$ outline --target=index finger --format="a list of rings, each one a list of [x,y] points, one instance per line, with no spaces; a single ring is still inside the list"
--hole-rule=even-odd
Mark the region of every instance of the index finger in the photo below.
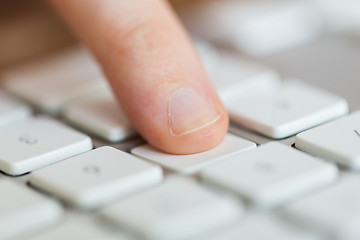
[[[178,154],[186,154],[204,151],[216,146],[223,138],[228,128],[228,116],[215,91],[209,81],[188,37],[166,3],[161,0],[98,0],[51,0],[79,37],[92,51],[100,63],[112,87],[113,91],[127,116],[138,131],[149,143],[166,152]]]

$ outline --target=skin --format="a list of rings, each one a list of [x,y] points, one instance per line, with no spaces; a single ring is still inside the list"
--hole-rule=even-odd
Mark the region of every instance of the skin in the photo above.
[[[150,144],[163,151],[174,154],[188,154],[200,152],[211,149],[220,143],[227,132],[229,118],[206,74],[188,36],[169,6],[165,0],[49,0],[68,23],[81,41],[87,46],[97,59],[112,87],[115,96],[133,125],[138,131]],[[177,114],[169,116],[169,100],[174,92],[182,88],[194,90],[213,107],[215,112],[219,113],[216,119],[205,124],[194,123],[190,123],[185,127],[190,130],[182,134],[174,134],[169,117],[177,117]]]

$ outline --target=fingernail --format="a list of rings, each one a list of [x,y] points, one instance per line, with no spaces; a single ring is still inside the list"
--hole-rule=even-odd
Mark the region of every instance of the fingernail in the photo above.
[[[194,89],[188,88],[179,88],[173,92],[169,99],[168,111],[169,125],[170,129],[170,133],[175,136],[180,136],[193,133],[202,129],[216,122],[221,117],[221,113],[217,111],[211,102],[207,100],[197,93]]]

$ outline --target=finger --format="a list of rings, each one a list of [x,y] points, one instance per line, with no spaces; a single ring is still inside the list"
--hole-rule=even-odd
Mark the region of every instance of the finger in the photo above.
[[[209,81],[188,37],[164,0],[76,0],[51,0],[68,22],[82,41],[90,48],[100,63],[106,76],[111,84],[113,91],[127,116],[138,131],[149,143],[162,150],[170,153],[181,154],[195,153],[207,150],[219,144],[223,138],[228,128],[228,115]]]

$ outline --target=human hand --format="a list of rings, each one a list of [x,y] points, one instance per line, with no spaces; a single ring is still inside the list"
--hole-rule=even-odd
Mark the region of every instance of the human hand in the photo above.
[[[212,148],[221,142],[228,128],[228,116],[214,89],[210,83],[190,41],[184,30],[165,0],[50,0],[55,7],[69,24],[80,39],[92,52],[100,63],[118,101],[132,124],[143,137],[152,145],[165,152],[176,154],[188,154],[204,151]]]

